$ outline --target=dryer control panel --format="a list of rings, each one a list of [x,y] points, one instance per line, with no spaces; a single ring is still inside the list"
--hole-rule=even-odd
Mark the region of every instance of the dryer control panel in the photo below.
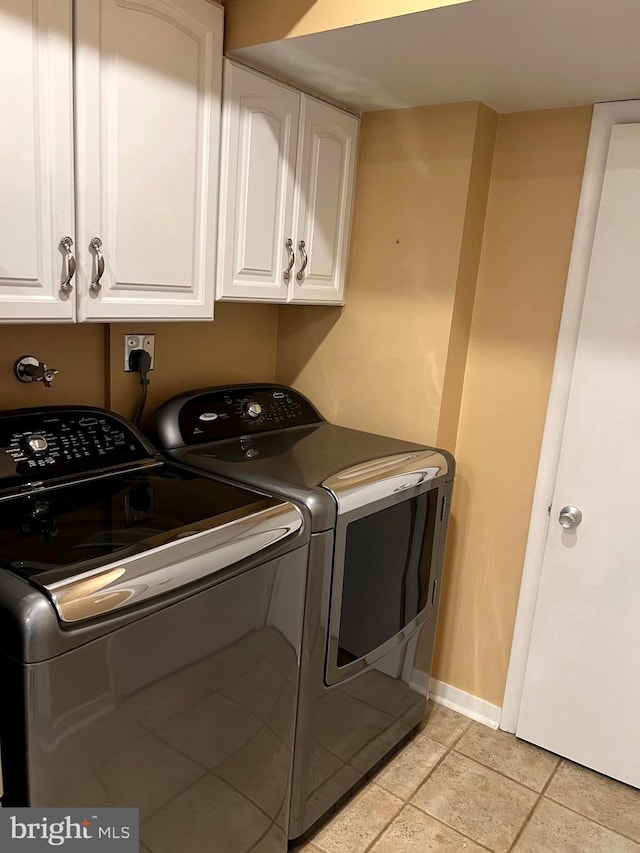
[[[182,443],[186,445],[226,439],[274,430],[323,422],[323,418],[305,397],[287,386],[255,385],[242,385],[224,388],[208,389],[192,392],[169,401],[157,413],[157,429],[162,434],[170,421],[177,419]]]

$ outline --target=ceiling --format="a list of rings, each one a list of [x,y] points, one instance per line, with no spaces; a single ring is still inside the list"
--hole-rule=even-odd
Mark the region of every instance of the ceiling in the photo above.
[[[229,55],[356,111],[364,111],[479,100],[499,112],[559,107],[607,101],[640,98],[640,0],[476,0],[472,2],[241,49]]]

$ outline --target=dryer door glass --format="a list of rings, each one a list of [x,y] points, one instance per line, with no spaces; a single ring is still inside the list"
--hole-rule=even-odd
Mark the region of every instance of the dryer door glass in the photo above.
[[[414,621],[428,606],[430,591],[430,577],[435,554],[435,535],[439,489],[433,489],[416,497],[399,502],[350,522],[346,528],[336,666],[344,667],[381,647]]]

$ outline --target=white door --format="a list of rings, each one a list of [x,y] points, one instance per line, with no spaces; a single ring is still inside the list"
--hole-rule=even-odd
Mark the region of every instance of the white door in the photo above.
[[[257,300],[268,302],[286,302],[289,279],[293,277],[294,252],[292,232],[294,175],[298,134],[299,95],[297,91],[226,61],[224,82],[218,275],[218,299]]]
[[[613,126],[592,253],[559,465],[517,730],[517,735],[626,783],[640,787],[640,524],[638,520],[640,477],[640,124],[621,124]],[[562,507],[575,506],[582,512],[582,523],[566,530],[558,521]]]
[[[297,256],[296,271],[290,282],[289,299],[295,302],[319,302],[327,304],[342,304],[344,300],[344,289],[350,232],[359,119],[315,99],[302,95],[295,209],[295,248]]]
[[[113,320],[133,318],[162,319],[191,319],[212,317],[213,308],[222,46],[222,10],[205,0],[82,0],[76,4],[76,116],[78,196],[79,319]],[[105,262],[99,287],[94,284],[100,266],[94,237]]]
[[[63,237],[75,239],[73,205],[73,181],[71,0],[2,0],[0,11],[0,114],[3,118],[2,139],[0,143],[0,172],[2,184],[0,195],[0,320],[72,319],[74,315],[74,294],[62,289],[68,275],[67,250],[60,244]]]

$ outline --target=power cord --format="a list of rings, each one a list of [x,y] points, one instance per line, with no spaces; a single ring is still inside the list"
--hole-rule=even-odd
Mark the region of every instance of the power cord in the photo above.
[[[142,349],[135,349],[130,352],[129,357],[129,367],[140,375],[141,393],[137,408],[133,420],[134,426],[139,426],[144,410],[147,398],[149,379],[147,378],[151,363],[151,357],[148,352]]]

